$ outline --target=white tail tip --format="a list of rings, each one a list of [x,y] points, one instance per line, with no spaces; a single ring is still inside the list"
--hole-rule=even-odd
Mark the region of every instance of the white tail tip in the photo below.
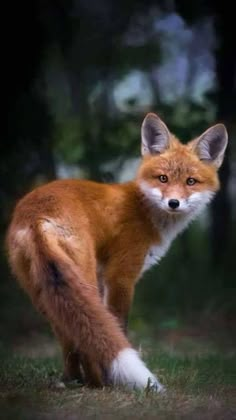
[[[160,383],[156,377],[148,370],[143,361],[139,358],[138,354],[135,350],[130,348],[127,348],[119,352],[118,356],[113,360],[112,365],[110,371],[110,380],[113,385],[118,386],[127,386],[132,389],[143,389],[147,388],[155,391],[160,392],[164,390],[164,387]]]

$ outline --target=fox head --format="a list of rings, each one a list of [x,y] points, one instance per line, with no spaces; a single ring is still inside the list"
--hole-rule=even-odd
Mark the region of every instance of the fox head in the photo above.
[[[224,155],[228,140],[228,136],[225,126],[221,124],[214,125],[197,138],[191,141],[186,144],[182,144],[168,129],[162,120],[156,114],[150,113],[145,117],[142,126],[141,133],[142,141],[141,148],[143,159],[137,175],[137,181],[145,197],[152,207],[169,214],[175,215],[194,214],[199,213],[212,198],[219,188],[219,180],[217,172],[223,161]]]

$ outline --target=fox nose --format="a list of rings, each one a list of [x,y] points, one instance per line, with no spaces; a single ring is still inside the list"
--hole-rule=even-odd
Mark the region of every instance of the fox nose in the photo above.
[[[179,200],[175,199],[170,199],[168,203],[168,204],[171,209],[175,209],[179,207],[180,203]]]

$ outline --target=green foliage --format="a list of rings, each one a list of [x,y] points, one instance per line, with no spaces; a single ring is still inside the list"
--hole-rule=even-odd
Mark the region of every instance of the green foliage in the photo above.
[[[129,46],[121,45],[117,53],[113,60],[113,64],[115,67],[116,73],[116,77],[119,76],[125,75],[132,69],[149,70],[156,64],[160,61],[160,52],[157,43],[153,41],[149,41],[143,45],[139,46]]]
[[[63,158],[64,163],[73,164],[78,163],[83,157],[85,148],[81,134],[83,129],[78,118],[70,116],[72,117],[62,118],[57,122],[54,133],[55,154],[60,158]]]

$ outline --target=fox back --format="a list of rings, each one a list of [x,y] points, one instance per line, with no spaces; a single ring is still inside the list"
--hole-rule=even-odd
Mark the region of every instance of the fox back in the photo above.
[[[103,184],[82,180],[66,180],[56,181],[37,188],[28,194],[17,204],[7,236],[7,245],[10,265],[14,274],[38,310],[45,315],[61,345],[64,359],[64,380],[77,378],[95,386],[107,384],[144,388],[149,383],[157,391],[164,390],[156,376],[149,371],[126,337],[128,316],[133,297],[136,282],[149,267],[158,262],[166,252],[172,241],[209,203],[219,188],[218,170],[222,162],[227,144],[227,131],[221,123],[210,128],[199,137],[184,145],[172,134],[156,114],[148,114],[142,123],[141,138],[142,160],[134,181],[121,184]]]

